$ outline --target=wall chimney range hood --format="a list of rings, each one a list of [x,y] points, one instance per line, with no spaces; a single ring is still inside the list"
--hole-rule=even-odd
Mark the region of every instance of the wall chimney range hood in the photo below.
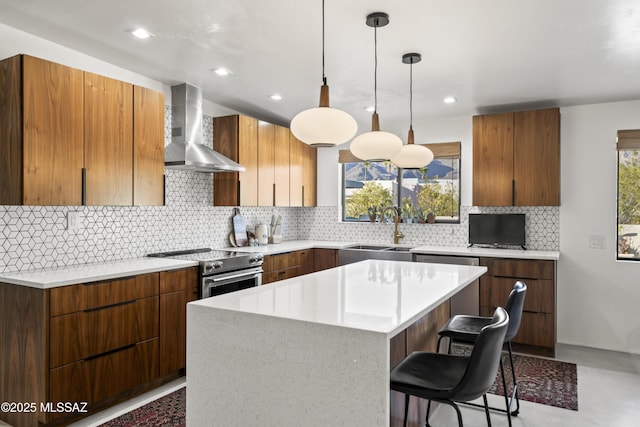
[[[186,83],[172,87],[172,116],[171,120],[172,130],[172,142],[165,149],[165,168],[175,170],[186,170],[206,173],[219,172],[240,172],[245,171],[244,167],[223,155],[202,144],[202,90]]]

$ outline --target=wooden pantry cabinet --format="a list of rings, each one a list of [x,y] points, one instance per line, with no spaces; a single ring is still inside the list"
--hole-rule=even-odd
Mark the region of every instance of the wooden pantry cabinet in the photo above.
[[[473,205],[478,206],[560,206],[560,116],[558,108],[547,109],[475,116],[473,118]]]
[[[555,353],[556,335],[556,262],[552,260],[540,260],[493,258],[480,258],[480,265],[486,266],[488,270],[486,274],[480,277],[480,316],[491,316],[496,307],[504,305],[516,281],[521,280],[527,285],[527,290],[519,332],[513,339],[514,347],[519,350],[553,357]]]
[[[3,154],[0,161],[0,204],[25,205],[162,205],[164,197],[164,103],[163,94],[112,79],[26,55],[17,55],[0,62],[0,130]]]
[[[316,206],[316,149],[300,142],[293,137],[288,128],[240,115],[214,117],[214,149],[245,167],[245,172],[214,174],[214,205],[219,206]]]

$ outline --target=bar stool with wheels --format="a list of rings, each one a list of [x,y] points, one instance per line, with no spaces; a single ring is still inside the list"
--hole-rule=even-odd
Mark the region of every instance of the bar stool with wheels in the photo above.
[[[410,354],[391,370],[390,385],[391,389],[405,394],[404,425],[406,427],[410,395],[429,400],[426,415],[426,426],[430,426],[429,417],[431,401],[441,402],[452,406],[456,411],[459,427],[463,427],[462,416],[456,402],[465,402],[483,397],[488,426],[492,427],[486,393],[493,383],[497,372],[503,344],[509,321],[509,317],[505,309],[498,307],[490,321],[479,332],[470,356],[465,356],[417,351]]]
[[[517,384],[514,366],[511,340],[517,334],[520,324],[527,287],[525,283],[521,281],[517,281],[514,286],[507,299],[505,308],[509,315],[509,325],[504,340],[508,350],[513,384],[513,389],[510,395],[507,390],[502,358],[500,358],[500,369],[504,393],[506,409],[496,408],[490,408],[498,411],[507,413],[509,427],[512,427],[511,416],[517,416],[520,408],[517,390]],[[451,346],[453,342],[471,343],[475,343],[479,334],[483,327],[491,322],[492,318],[488,317],[461,315],[454,316],[440,329],[437,349],[439,349],[442,338],[449,338],[448,352],[451,353]],[[516,404],[515,410],[512,410],[514,399]]]

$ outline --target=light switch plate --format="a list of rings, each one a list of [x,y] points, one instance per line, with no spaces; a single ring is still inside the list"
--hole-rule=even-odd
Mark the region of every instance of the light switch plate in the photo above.
[[[590,235],[589,238],[589,247],[595,249],[606,249],[606,236],[602,235]]]
[[[74,232],[80,230],[82,225],[81,219],[81,215],[79,211],[69,211],[67,215],[67,230],[71,232]]]

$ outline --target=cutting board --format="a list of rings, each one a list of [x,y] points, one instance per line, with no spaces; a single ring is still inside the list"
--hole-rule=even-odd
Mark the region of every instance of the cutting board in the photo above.
[[[232,219],[233,225],[233,231],[235,239],[236,246],[246,246],[248,242],[247,232],[246,227],[246,220],[242,217],[238,208],[234,209],[235,214]]]

